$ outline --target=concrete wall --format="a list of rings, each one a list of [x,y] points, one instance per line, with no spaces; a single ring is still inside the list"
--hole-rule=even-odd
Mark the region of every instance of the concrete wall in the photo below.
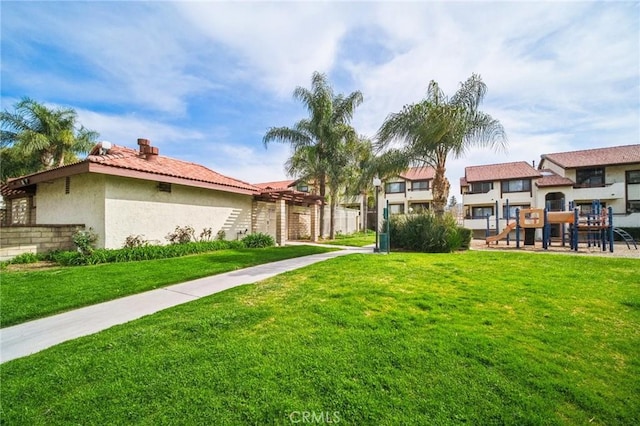
[[[360,227],[360,214],[359,210],[340,207],[336,207],[335,216],[335,233],[339,232],[343,234],[350,234],[358,231]],[[330,206],[324,206],[324,237],[328,237],[330,232]]]
[[[291,205],[287,206],[288,226],[288,239],[292,240],[309,239],[311,236],[311,209],[308,207]]]
[[[144,239],[163,244],[167,243],[166,236],[178,226],[190,226],[194,228],[196,237],[206,228],[211,228],[213,237],[221,230],[225,232],[227,239],[236,239],[239,232],[251,231],[252,196],[197,188],[173,184],[170,192],[159,192],[158,182],[107,176],[105,187],[105,224],[106,240],[104,246],[108,248],[117,248],[122,247],[127,236],[132,235],[143,235]]]
[[[73,250],[75,246],[72,240],[73,234],[80,229],[84,229],[84,225],[34,225],[30,226],[18,226],[4,227],[0,228],[0,261],[8,260],[22,253],[45,253],[54,250]]]

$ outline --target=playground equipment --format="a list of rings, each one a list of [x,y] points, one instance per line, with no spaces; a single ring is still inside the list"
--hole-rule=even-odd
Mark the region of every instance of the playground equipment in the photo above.
[[[580,241],[586,242],[589,247],[601,247],[603,251],[613,252],[614,246],[614,232],[623,238],[629,248],[632,243],[637,250],[637,245],[631,236],[623,230],[613,226],[613,212],[611,206],[605,209],[598,200],[594,200],[592,204],[590,213],[583,214],[570,202],[570,211],[550,211],[546,208],[542,209],[532,208],[524,209],[516,208],[515,220],[508,221],[506,226],[499,234],[491,236],[489,226],[489,215],[487,219],[486,244],[497,242],[506,238],[508,245],[511,232],[515,230],[516,248],[520,248],[521,234],[524,230],[524,245],[535,245],[535,229],[542,229],[542,245],[545,250],[551,245],[551,224],[561,224],[562,247],[566,245],[566,239],[568,235],[571,250],[578,251],[578,245]],[[499,220],[496,214],[496,230],[499,229]],[[505,210],[509,211],[508,199]],[[496,202],[496,213],[498,210],[498,202]]]

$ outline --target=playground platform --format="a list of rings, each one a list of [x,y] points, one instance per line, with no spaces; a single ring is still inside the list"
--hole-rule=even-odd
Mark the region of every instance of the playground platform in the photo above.
[[[612,253],[607,250],[603,252],[601,247],[589,247],[585,244],[580,244],[580,251],[571,251],[568,245],[564,247],[554,240],[548,249],[543,249],[540,241],[536,241],[536,246],[525,246],[521,244],[520,248],[515,251],[515,241],[511,240],[508,246],[505,240],[501,240],[497,243],[487,244],[485,239],[472,239],[470,248],[473,250],[504,251],[519,253],[548,253],[574,255],[610,257],[617,258],[630,258],[640,260],[640,250],[636,250],[632,245],[629,249],[625,242],[614,242],[614,252]]]

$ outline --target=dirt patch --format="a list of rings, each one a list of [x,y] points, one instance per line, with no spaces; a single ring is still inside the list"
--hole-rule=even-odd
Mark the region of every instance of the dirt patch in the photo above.
[[[6,266],[5,271],[13,271],[11,272],[20,271],[34,271],[51,269],[60,267],[60,265],[54,262],[39,261],[41,262],[30,263],[26,264],[10,264]]]

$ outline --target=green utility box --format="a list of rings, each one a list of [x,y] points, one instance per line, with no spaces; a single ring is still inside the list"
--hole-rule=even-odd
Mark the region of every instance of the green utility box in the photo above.
[[[388,246],[389,242],[388,239],[388,234],[386,233],[380,233],[379,238],[379,246],[380,252],[387,252],[388,250]]]

